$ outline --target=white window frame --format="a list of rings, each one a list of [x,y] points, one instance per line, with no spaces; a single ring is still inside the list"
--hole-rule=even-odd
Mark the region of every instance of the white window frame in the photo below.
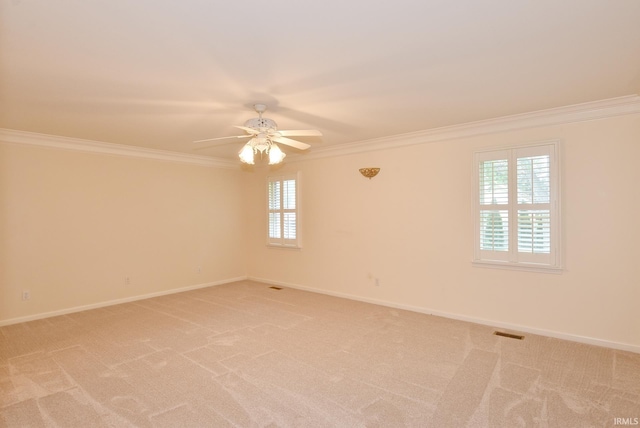
[[[500,148],[494,148],[475,152],[473,158],[473,184],[472,195],[473,199],[474,243],[473,265],[479,267],[488,267],[556,273],[561,273],[562,269],[561,251],[560,170],[559,141],[553,141],[534,144],[522,145],[516,145]],[[550,198],[548,204],[519,204],[517,198],[517,173],[516,166],[518,158],[541,155],[549,155],[550,174],[549,183],[550,189],[549,194]],[[519,208],[533,210],[540,209],[549,210],[550,220],[550,250],[548,254],[532,254],[518,251],[518,236],[517,217]],[[498,205],[490,204],[480,205],[480,164],[486,160],[508,160],[508,203]],[[508,251],[491,251],[481,250],[481,210],[492,209],[508,210]]]
[[[277,248],[292,248],[297,249],[301,248],[300,207],[300,174],[298,172],[286,174],[274,175],[267,176],[266,191],[266,229],[267,246]],[[292,179],[295,183],[295,208],[285,208],[283,187],[285,181],[291,181]],[[285,229],[284,224],[285,214],[291,214],[292,212],[295,216],[295,238],[291,239],[285,238]],[[280,198],[277,209],[271,209],[270,192],[270,184],[274,182],[280,182]],[[280,236],[276,237],[272,237],[270,228],[271,214],[279,214],[280,224],[279,228]]]

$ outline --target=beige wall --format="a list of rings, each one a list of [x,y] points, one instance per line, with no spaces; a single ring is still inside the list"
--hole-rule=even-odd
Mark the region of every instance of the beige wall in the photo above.
[[[246,274],[243,227],[244,209],[242,172],[180,163],[87,153],[12,144],[0,144],[0,322],[85,306],[242,277]],[[21,301],[22,289],[31,291],[31,301]],[[125,285],[125,277],[130,277],[130,283]]]
[[[265,244],[265,176],[269,170],[258,168],[252,172],[10,144],[0,144],[0,324],[49,313],[249,276],[255,278],[429,312],[509,326],[640,349],[640,222],[640,201],[637,185],[640,181],[640,114],[587,122],[522,130],[330,158],[286,162],[283,171],[301,171],[303,250],[268,249]],[[471,168],[473,151],[480,148],[549,140],[561,140],[563,200],[564,270],[561,275],[472,268]],[[366,166],[382,167],[380,174],[371,181],[361,177],[357,169]],[[31,291],[31,301],[20,300],[24,289]]]
[[[265,246],[265,171],[254,174],[249,183],[248,200],[253,205],[249,211],[249,275],[255,278],[431,312],[555,334],[561,337],[581,337],[600,343],[612,342],[640,349],[640,196],[637,189],[640,182],[640,114],[586,122],[522,130],[353,155],[287,163],[285,171],[301,170],[303,250],[270,249]],[[564,273],[560,275],[472,267],[471,167],[473,151],[479,148],[551,140],[561,140]],[[361,177],[358,167],[381,166],[381,173],[370,181]],[[380,286],[376,288],[374,278],[379,278]]]

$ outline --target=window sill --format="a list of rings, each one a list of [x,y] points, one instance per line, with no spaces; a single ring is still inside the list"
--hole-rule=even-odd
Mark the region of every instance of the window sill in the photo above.
[[[301,250],[302,248],[301,246],[297,245],[286,245],[269,243],[269,244],[265,245],[269,248],[276,249],[282,249],[297,250]]]
[[[556,274],[562,274],[563,270],[562,267],[555,267],[543,265],[539,265],[528,263],[516,263],[485,261],[474,260],[472,263],[472,267],[486,268],[510,270]]]

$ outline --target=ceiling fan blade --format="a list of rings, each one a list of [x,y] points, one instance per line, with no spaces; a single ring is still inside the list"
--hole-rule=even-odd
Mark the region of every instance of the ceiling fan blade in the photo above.
[[[299,141],[284,137],[276,137],[272,138],[272,140],[278,143],[284,144],[289,146],[303,150],[307,149],[312,146],[308,145],[310,144],[303,143]]]
[[[243,135],[239,136],[234,136],[220,137],[208,139],[198,140],[192,142],[194,143],[198,143],[214,141],[219,140],[227,139],[246,138],[251,137],[251,135]]]
[[[321,132],[317,130],[278,130],[280,131],[276,131],[283,136],[322,136]]]
[[[247,127],[242,126],[234,125],[235,127],[243,130],[253,135],[256,135],[260,133],[260,131]]]

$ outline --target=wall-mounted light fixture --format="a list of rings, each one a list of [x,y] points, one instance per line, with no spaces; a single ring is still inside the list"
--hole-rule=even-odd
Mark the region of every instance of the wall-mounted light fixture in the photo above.
[[[381,168],[360,168],[359,170],[362,175],[370,179],[377,175],[379,173],[380,169]]]

